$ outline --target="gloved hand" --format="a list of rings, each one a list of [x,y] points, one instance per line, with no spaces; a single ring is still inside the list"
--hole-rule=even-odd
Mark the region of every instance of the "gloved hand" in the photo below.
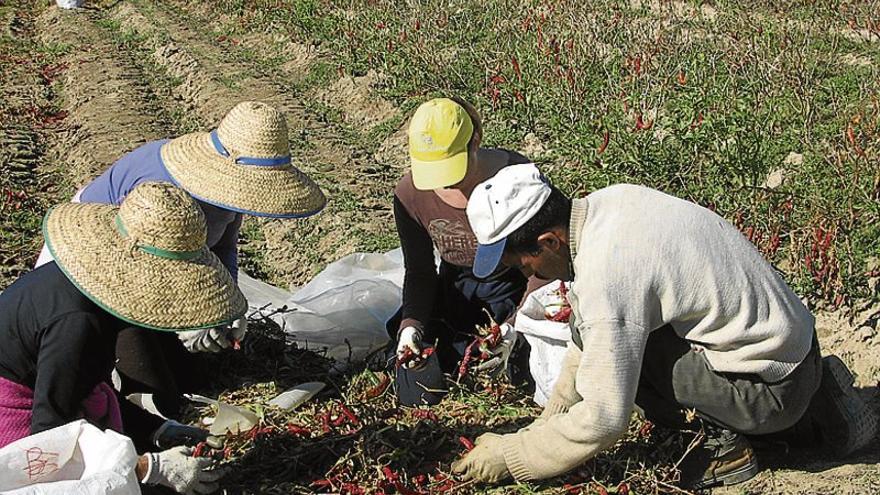
[[[180,445],[193,446],[203,441],[213,448],[222,448],[223,442],[219,438],[211,436],[208,431],[196,427],[185,425],[173,420],[167,420],[154,432],[151,438],[153,444],[162,449],[166,449]]]
[[[228,326],[221,326],[212,328],[177,332],[178,337],[184,345],[187,350],[192,353],[201,352],[211,352],[215,353],[230,347],[232,343],[230,339]]]
[[[465,480],[475,480],[488,483],[497,483],[511,477],[504,458],[502,443],[503,436],[491,433],[486,433],[477,438],[474,448],[462,458],[452,464],[452,472],[459,475]]]
[[[400,332],[396,352],[398,360],[401,360],[406,355],[406,351],[408,348],[412,354],[421,355],[421,346],[422,334],[417,328],[410,326],[405,328]],[[402,365],[405,368],[409,368],[416,365],[419,361],[418,359]]]
[[[232,322],[229,326],[229,336],[231,341],[242,341],[247,333],[248,321],[246,316],[242,316],[242,317]]]
[[[192,458],[192,448],[180,446],[157,453],[148,453],[147,457],[149,461],[147,471],[142,483],[152,485],[160,485],[170,488],[176,492],[189,495],[196,494],[206,494],[214,492],[219,488],[218,481],[226,472],[221,469],[211,469],[215,463],[212,459],[204,457]]]
[[[495,348],[487,351],[491,357],[473,368],[476,371],[503,369],[506,367],[507,363],[517,339],[518,334],[511,324],[505,323],[499,325],[501,332],[501,339]]]

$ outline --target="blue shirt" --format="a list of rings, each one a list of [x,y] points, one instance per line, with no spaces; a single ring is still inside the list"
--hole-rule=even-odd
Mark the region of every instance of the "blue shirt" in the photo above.
[[[150,181],[173,182],[162,162],[160,151],[162,145],[170,140],[166,139],[147,143],[124,155],[83,189],[80,195],[81,202],[119,205],[126,196],[140,183]],[[238,269],[237,258],[237,247],[238,235],[242,220],[242,214],[197,200],[195,200],[205,214],[207,225],[207,245],[220,260],[237,282]]]

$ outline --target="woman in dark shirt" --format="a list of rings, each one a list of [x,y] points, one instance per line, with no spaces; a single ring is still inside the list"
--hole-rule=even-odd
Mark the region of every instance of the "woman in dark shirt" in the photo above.
[[[134,408],[126,401],[120,401],[108,384],[114,362],[117,333],[131,327],[170,331],[212,327],[241,317],[247,303],[218,258],[207,249],[204,215],[188,194],[168,183],[147,183],[137,186],[120,206],[67,203],[48,212],[43,225],[44,238],[56,261],[23,275],[0,295],[0,435],[0,446],[84,417],[100,428],[111,428],[128,433],[141,445],[161,446],[163,432],[179,427],[142,413],[143,420],[122,425],[120,407]],[[137,475],[143,483],[163,485],[181,492],[206,493],[215,487],[221,472],[208,470],[211,461],[192,458],[182,446],[143,456],[138,462]]]

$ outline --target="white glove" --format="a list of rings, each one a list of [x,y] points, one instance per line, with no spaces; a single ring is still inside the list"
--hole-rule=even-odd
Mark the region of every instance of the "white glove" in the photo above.
[[[232,344],[229,338],[229,330],[227,326],[221,326],[212,328],[177,332],[178,337],[184,345],[187,350],[192,353],[201,352],[211,352],[215,353],[230,347]]]
[[[234,341],[242,341],[247,333],[248,321],[246,316],[243,316],[238,319],[232,322],[229,326],[229,331],[230,339]]]
[[[152,485],[160,485],[170,488],[179,493],[188,495],[212,493],[219,488],[218,481],[226,473],[221,469],[211,469],[214,465],[214,461],[209,458],[202,457],[196,458],[192,456],[192,448],[180,446],[157,453],[147,453],[148,467],[142,483]]]
[[[473,367],[475,371],[492,370],[500,367],[505,368],[517,339],[518,334],[511,324],[504,323],[499,326],[501,333],[501,339],[494,349],[487,350],[490,356],[490,358]]]
[[[422,337],[421,331],[414,327],[410,326],[404,328],[400,333],[396,352],[398,360],[402,359],[406,354],[406,349],[409,349],[411,353],[417,356],[421,356],[421,349],[420,345]],[[416,365],[418,360],[414,360],[402,365],[405,369]]]

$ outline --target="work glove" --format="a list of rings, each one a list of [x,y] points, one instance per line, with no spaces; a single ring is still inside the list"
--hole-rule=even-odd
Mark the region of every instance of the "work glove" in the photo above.
[[[247,317],[243,316],[238,319],[232,322],[229,326],[229,334],[230,340],[239,342],[243,340],[247,332],[248,322]]]
[[[472,480],[488,483],[498,483],[511,477],[504,458],[502,442],[504,436],[491,433],[486,433],[477,438],[474,449],[451,465],[453,473],[460,475],[465,481]]]
[[[421,354],[421,346],[422,334],[416,327],[409,326],[400,331],[396,353],[398,360],[403,359],[406,354],[406,350],[409,349],[412,354],[419,355]],[[405,369],[412,367],[418,364],[419,359],[417,359],[402,365]]]
[[[152,485],[160,485],[170,488],[176,492],[188,495],[212,493],[219,488],[218,480],[226,473],[221,469],[212,469],[216,463],[210,458],[204,457],[192,457],[192,448],[180,446],[157,453],[147,453],[148,465],[147,472],[141,483]]]
[[[208,431],[196,427],[185,425],[173,420],[167,420],[154,432],[151,438],[153,444],[161,449],[166,449],[177,446],[193,446],[204,441],[212,448],[218,449],[223,447],[223,442],[218,438],[210,435]]]
[[[487,350],[490,357],[473,368],[476,371],[505,369],[510,356],[517,339],[517,333],[513,326],[507,323],[500,324],[501,339],[494,349]]]
[[[203,352],[210,352],[215,353],[228,348],[232,345],[229,335],[229,330],[227,326],[221,326],[212,328],[177,332],[178,337],[188,351],[192,353]]]

